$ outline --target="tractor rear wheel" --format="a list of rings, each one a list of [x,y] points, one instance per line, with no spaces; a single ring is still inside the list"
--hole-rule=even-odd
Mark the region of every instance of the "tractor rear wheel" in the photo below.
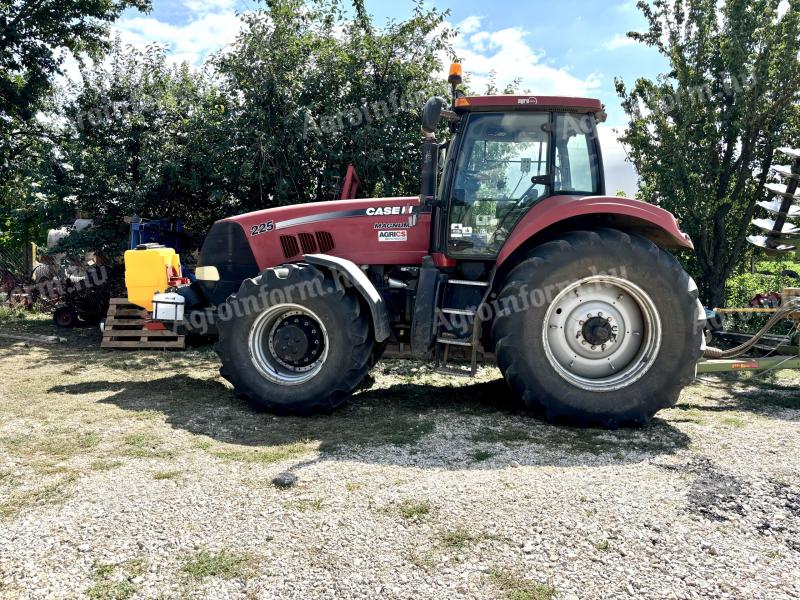
[[[682,388],[693,380],[701,353],[704,316],[696,285],[675,258],[645,239],[608,228],[589,232],[573,232],[539,246],[509,272],[498,298],[499,312],[493,325],[497,362],[509,384],[530,408],[542,410],[548,420],[609,427],[645,423],[660,409],[674,405]]]
[[[345,402],[367,373],[374,346],[368,313],[353,290],[336,284],[330,276],[311,266],[293,264],[266,270],[257,278],[245,280],[237,294],[230,297],[218,310],[219,340],[215,348],[222,361],[221,375],[233,385],[236,395],[247,399],[256,409],[284,414],[307,414],[330,411]]]

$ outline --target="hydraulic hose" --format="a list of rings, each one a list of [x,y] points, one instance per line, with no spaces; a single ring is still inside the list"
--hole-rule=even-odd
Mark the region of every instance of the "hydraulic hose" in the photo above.
[[[728,350],[724,350],[713,347],[707,347],[704,352],[703,357],[709,359],[721,359],[738,357],[754,347],[760,340],[765,335],[783,319],[787,317],[791,312],[800,312],[800,298],[796,298],[786,302],[776,311],[763,328],[753,335],[753,337],[743,344]]]

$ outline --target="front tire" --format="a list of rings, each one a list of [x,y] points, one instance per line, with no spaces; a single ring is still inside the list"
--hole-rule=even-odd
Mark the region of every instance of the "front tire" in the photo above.
[[[513,390],[518,393],[529,408],[543,411],[548,420],[609,427],[646,423],[658,410],[674,405],[683,387],[694,379],[696,363],[701,353],[703,331],[697,287],[675,258],[645,239],[614,230],[604,229],[591,232],[574,232],[538,247],[509,272],[497,299],[500,310],[493,326],[498,365]]]
[[[257,278],[245,280],[237,294],[232,296],[218,310],[219,342],[214,346],[223,364],[219,373],[233,385],[236,395],[247,399],[257,409],[276,413],[305,415],[332,410],[344,403],[367,373],[374,346],[368,312],[363,308],[355,291],[336,284],[332,277],[311,266],[293,264],[267,270]]]

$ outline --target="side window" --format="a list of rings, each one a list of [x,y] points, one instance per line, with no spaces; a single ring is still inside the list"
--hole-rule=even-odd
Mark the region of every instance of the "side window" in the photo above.
[[[595,194],[599,193],[599,176],[595,140],[595,126],[590,115],[578,115],[564,114],[556,116],[556,134],[555,138],[556,154],[556,160],[554,174],[554,193],[572,193]]]

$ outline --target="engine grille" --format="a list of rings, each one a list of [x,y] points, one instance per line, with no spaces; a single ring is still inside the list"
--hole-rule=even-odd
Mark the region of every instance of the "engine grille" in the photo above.
[[[332,235],[328,232],[323,231],[319,231],[315,233],[318,244],[320,253],[326,253],[331,251],[335,247]]]
[[[295,236],[287,236],[285,235],[280,237],[280,241],[281,245],[285,258],[289,259],[294,257],[300,254],[300,250],[299,245]]]
[[[324,231],[319,231],[314,233],[300,233],[296,236],[292,235],[284,235],[280,237],[281,248],[286,259],[290,259],[295,258],[301,254],[327,253],[331,251],[336,247],[331,233]]]

